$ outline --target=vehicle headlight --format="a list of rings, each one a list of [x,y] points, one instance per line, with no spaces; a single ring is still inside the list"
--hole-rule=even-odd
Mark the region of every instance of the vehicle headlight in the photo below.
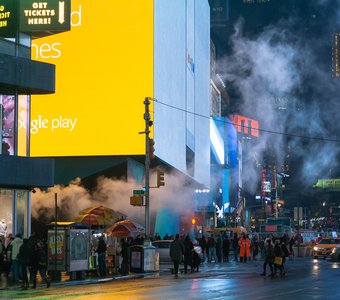
[[[332,252],[330,253],[334,254],[336,252],[336,248],[333,248]]]
[[[312,249],[314,249],[314,251],[318,251],[319,249],[320,248],[316,246]]]

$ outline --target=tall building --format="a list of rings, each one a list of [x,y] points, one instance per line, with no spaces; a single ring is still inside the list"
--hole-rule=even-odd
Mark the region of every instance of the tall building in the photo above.
[[[32,58],[57,65],[56,95],[46,96],[37,96],[32,99],[32,117],[33,121],[45,120],[45,127],[38,124],[37,129],[32,135],[31,152],[33,156],[56,157],[56,183],[66,184],[78,176],[92,188],[100,175],[127,179],[131,177],[143,188],[143,181],[145,146],[145,135],[140,133],[145,130],[145,106],[143,102],[146,96],[151,98],[150,112],[152,123],[150,136],[154,139],[155,157],[151,166],[165,169],[167,173],[180,172],[191,184],[209,185],[209,142],[206,138],[209,134],[209,120],[201,117],[209,115],[210,22],[208,1],[181,0],[167,1],[140,0],[127,2],[98,0],[99,1],[73,0],[71,8],[71,32],[39,40],[32,45]],[[160,234],[179,232],[179,213],[169,212],[159,212],[155,219],[156,230]],[[118,199],[125,203],[130,199]],[[162,190],[171,189],[169,184]],[[101,12],[99,16],[92,12]]]
[[[46,188],[54,185],[54,159],[30,157],[30,131],[31,95],[39,94],[43,95],[55,93],[55,65],[31,60],[31,41],[37,38],[69,30],[69,17],[65,18],[63,24],[58,23],[59,13],[69,14],[69,1],[65,1],[63,9],[57,10],[53,3],[47,1],[43,7],[38,7],[36,2],[30,1],[2,1],[1,6],[0,35],[0,143],[0,208],[0,236],[2,240],[10,233],[14,234],[19,233],[26,237],[30,234],[31,216],[31,192],[34,187]],[[42,18],[36,13],[28,14],[24,12],[34,12],[38,10],[42,14],[54,12],[53,16]]]

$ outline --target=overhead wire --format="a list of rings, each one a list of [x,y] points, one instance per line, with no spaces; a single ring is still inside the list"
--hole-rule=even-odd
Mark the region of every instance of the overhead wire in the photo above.
[[[272,134],[280,135],[297,138],[312,140],[317,140],[322,141],[339,143],[340,141],[339,139],[332,139],[320,137],[308,136],[301,135],[290,133],[280,132],[271,130],[256,128],[249,126],[243,126],[241,127]],[[204,115],[189,111],[185,109],[169,104],[165,103],[161,101],[156,98],[150,98],[150,100],[160,104],[168,107],[174,109],[190,114],[195,116],[200,117],[207,119],[212,119],[218,122],[222,122],[226,124],[230,124],[239,127],[242,125],[227,121],[217,120],[213,117]]]

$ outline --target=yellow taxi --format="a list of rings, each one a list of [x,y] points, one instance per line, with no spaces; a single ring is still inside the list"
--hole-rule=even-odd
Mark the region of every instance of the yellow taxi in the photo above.
[[[312,254],[316,260],[319,257],[323,257],[325,258],[331,254],[334,248],[340,248],[340,238],[322,238],[319,243],[316,244],[313,249]]]

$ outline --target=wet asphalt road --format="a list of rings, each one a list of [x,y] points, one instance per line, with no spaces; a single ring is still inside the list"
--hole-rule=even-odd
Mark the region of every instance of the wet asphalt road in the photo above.
[[[303,259],[286,262],[287,275],[283,278],[273,278],[259,276],[262,271],[262,261],[253,261],[246,264],[229,263],[221,264],[204,264],[200,272],[186,275],[181,275],[179,279],[175,279],[166,266],[161,266],[161,274],[138,279],[117,280],[106,283],[84,285],[62,286],[51,286],[49,290],[41,286],[36,290],[29,290],[25,291],[15,290],[0,291],[0,299],[54,299],[58,300],[65,299],[88,299],[92,300],[101,299],[208,299],[245,299],[249,300],[258,299],[323,299],[340,299],[340,263],[321,260]]]

